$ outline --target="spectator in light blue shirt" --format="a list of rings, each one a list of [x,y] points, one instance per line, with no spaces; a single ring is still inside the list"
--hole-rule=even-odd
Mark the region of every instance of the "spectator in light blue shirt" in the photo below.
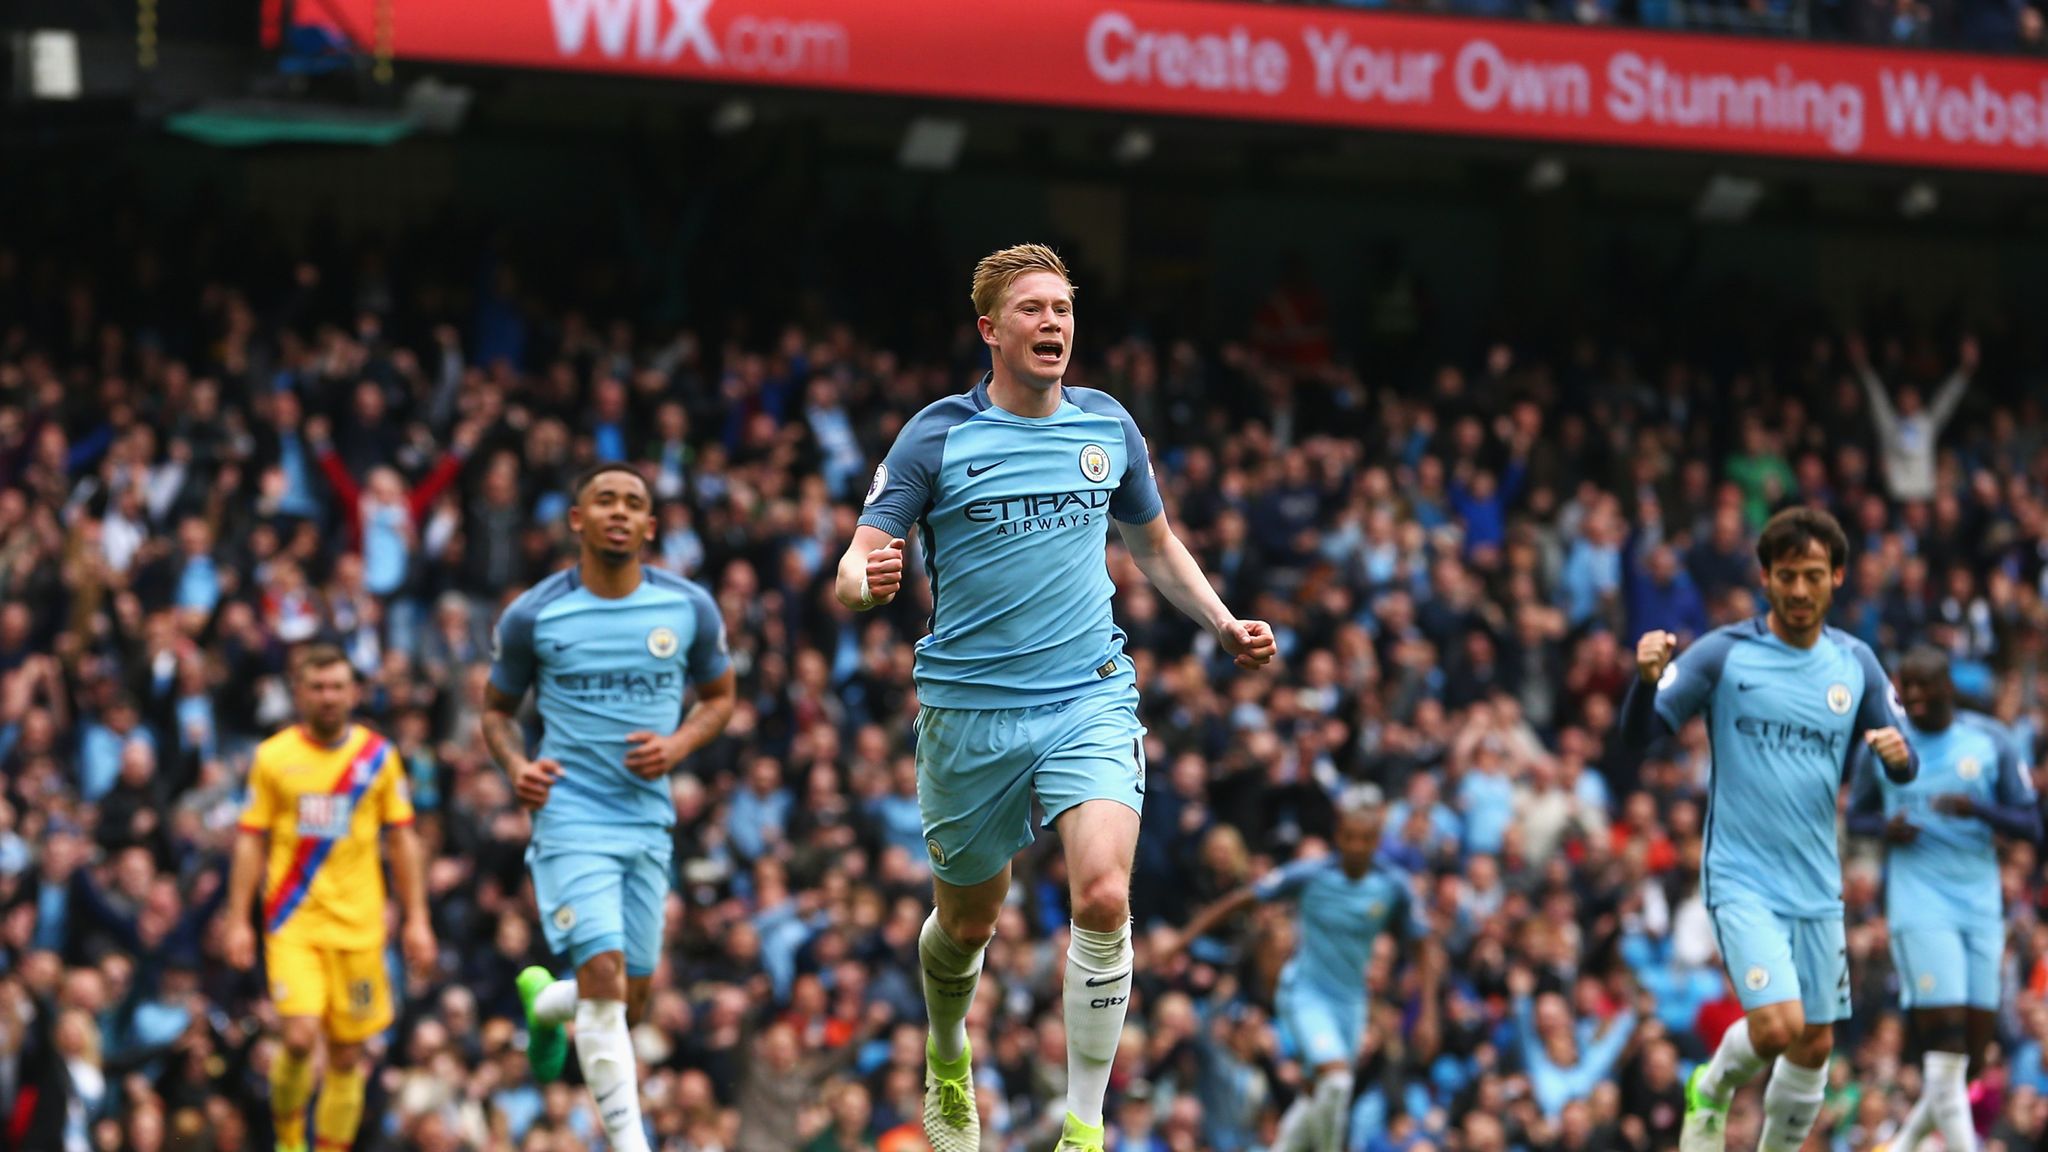
[[[867,458],[855,436],[852,420],[841,403],[837,382],[821,375],[810,382],[805,416],[822,458],[821,468],[829,493],[834,500],[843,500],[854,494],[854,485],[867,475]]]
[[[1582,727],[1570,726],[1560,730],[1558,763],[1560,783],[1575,796],[1584,810],[1594,813],[1607,813],[1613,809],[1610,791],[1605,777],[1596,770],[1588,770],[1588,762],[1596,750],[1591,737]]]
[[[661,566],[680,575],[692,577],[702,568],[706,554],[701,536],[694,530],[692,513],[688,505],[679,500],[665,504],[662,510],[661,531],[658,541]]]
[[[614,462],[628,459],[628,446],[626,430],[628,420],[626,387],[619,379],[607,378],[597,382],[594,389],[591,430],[597,462]]]
[[[1428,816],[1429,831],[1425,850],[1434,857],[1448,851],[1454,854],[1462,842],[1464,831],[1463,821],[1449,806],[1441,802],[1437,778],[1429,773],[1418,773],[1410,778],[1405,798],[1391,806],[1387,819],[1387,828],[1402,829],[1413,813],[1424,813]]]
[[[1203,1104],[1202,1135],[1208,1147],[1218,1152],[1243,1152],[1254,1145],[1253,1129],[1271,1091],[1260,1061],[1263,1033],[1271,1024],[1259,1009],[1234,1005],[1204,1021],[1195,1046],[1200,1067],[1196,1093]]]
[[[2009,1065],[2011,1086],[2015,1088],[2023,1086],[2032,1088],[2039,1094],[2048,1095],[2048,1058],[2044,1058],[2043,1038],[2048,1036],[2048,1003],[2036,1001],[2027,1011],[2026,1020],[2029,1035],[2015,1050]]]
[[[324,512],[314,480],[316,463],[300,433],[303,409],[299,396],[292,388],[289,376],[280,376],[272,403],[272,414],[278,440],[278,467],[284,479],[284,486],[276,510],[282,516],[318,521]]]
[[[1532,979],[1525,970],[1510,974],[1517,1031],[1533,1095],[1545,1116],[1555,1121],[1571,1101],[1587,1099],[1598,1085],[1609,1080],[1634,1031],[1638,1020],[1633,1010],[1624,1010],[1609,1023],[1605,1030],[1584,1042],[1570,1022],[1570,1013],[1561,997],[1544,997],[1547,1002],[1539,1014],[1530,997]]]
[[[754,760],[749,770],[747,784],[733,795],[727,817],[727,826],[733,849],[749,862],[768,854],[780,845],[792,804],[791,794],[782,784],[781,766],[775,758],[764,756]]]
[[[219,572],[212,553],[213,533],[205,520],[193,516],[179,524],[178,535],[181,557],[175,595],[175,607],[205,616],[211,615],[219,600],[220,588]]]
[[[1458,787],[1457,804],[1463,816],[1463,842],[1466,854],[1499,854],[1514,816],[1514,786],[1503,757],[1493,748],[1482,745],[1475,749]]]
[[[175,705],[175,715],[178,726],[178,742],[182,752],[196,754],[202,762],[216,758],[218,754],[218,727],[205,664],[200,658],[188,656],[180,662],[177,673],[178,695]]]
[[[88,721],[82,726],[77,766],[81,796],[89,802],[97,802],[105,797],[117,780],[125,747],[132,742],[142,742],[154,752],[158,751],[153,735],[142,725],[134,702],[125,696],[118,696],[105,710],[101,716]]]
[[[1569,622],[1576,629],[1605,609],[1619,592],[1621,581],[1620,529],[1611,508],[1604,504],[1586,516],[1579,537],[1570,544],[1561,578]]]
[[[899,762],[893,774],[891,792],[870,798],[864,805],[867,815],[879,825],[883,840],[887,845],[903,847],[913,861],[924,861],[928,856],[916,789],[916,772],[914,763],[907,759]]]
[[[786,871],[781,862],[772,858],[763,858],[756,863],[754,871],[754,926],[759,936],[761,965],[770,978],[777,1003],[786,1002],[797,973],[797,958],[816,930],[829,922],[829,916],[822,917],[815,911],[807,915],[802,901],[792,896]]]

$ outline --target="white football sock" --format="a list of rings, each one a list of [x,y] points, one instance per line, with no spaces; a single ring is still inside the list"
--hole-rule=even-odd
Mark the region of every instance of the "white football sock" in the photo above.
[[[1311,1129],[1314,1134],[1313,1152],[1342,1152],[1354,1084],[1352,1073],[1345,1071],[1326,1074],[1318,1079],[1313,1096]]]
[[[534,1017],[543,1023],[566,1024],[576,1016],[579,997],[579,987],[575,978],[557,980],[539,993],[534,1000]]]
[[[627,1025],[625,1003],[617,1000],[580,1000],[576,1011],[574,1040],[581,1070],[598,1112],[600,1122],[613,1152],[649,1152],[649,1146],[642,1124],[635,1055]]]
[[[1724,1103],[1743,1085],[1755,1077],[1763,1066],[1763,1060],[1756,1052],[1751,1042],[1747,1020],[1739,1020],[1726,1031],[1709,1064],[1707,1072],[1701,1078],[1700,1091],[1710,1099]]]
[[[1312,1091],[1306,1090],[1297,1094],[1279,1121],[1271,1152],[1310,1152],[1310,1117],[1312,1113]]]
[[[1805,1068],[1780,1057],[1775,1063],[1764,1097],[1764,1120],[1758,1144],[1758,1152],[1798,1152],[1814,1126],[1824,1097],[1826,1064],[1816,1068]]]
[[[951,1062],[960,1059],[967,1045],[966,1020],[975,994],[985,949],[970,952],[951,939],[940,927],[935,911],[929,915],[920,932],[919,951],[933,1053],[941,1060]]]
[[[1932,1083],[1923,1079],[1923,1091],[1890,1144],[1890,1152],[1915,1152],[1922,1140],[1933,1131],[1935,1122],[1932,1110],[1933,1090]]]
[[[1968,1056],[1958,1053],[1930,1051],[1924,1055],[1925,1083],[1922,1100],[1928,1102],[1933,1123],[1942,1136],[1948,1152],[1976,1152],[1977,1142],[1968,1095],[1967,1078]]]
[[[1063,995],[1068,1056],[1067,1110],[1084,1123],[1100,1126],[1103,1122],[1103,1104],[1113,1061],[1124,1027],[1132,981],[1134,957],[1128,921],[1115,932],[1097,932],[1072,925]]]

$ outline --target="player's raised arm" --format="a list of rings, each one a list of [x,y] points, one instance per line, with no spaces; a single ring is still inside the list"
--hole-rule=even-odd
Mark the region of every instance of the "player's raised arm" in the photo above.
[[[1710,633],[1680,653],[1676,635],[1665,631],[1652,631],[1639,638],[1636,653],[1638,676],[1630,682],[1618,720],[1624,744],[1641,752],[1659,739],[1676,731],[1710,704],[1733,641],[1725,632]]]
[[[1856,728],[1865,744],[1881,763],[1887,777],[1896,783],[1908,783],[1917,776],[1920,758],[1902,733],[1906,718],[1889,679],[1873,652],[1858,644],[1855,655],[1863,667],[1865,680],[1858,711]]]
[[[913,525],[929,512],[937,488],[947,425],[922,413],[905,424],[882,462],[876,467],[852,541],[839,563],[834,592],[841,604],[857,612],[890,603],[901,589],[904,574],[905,538]]]
[[[905,540],[871,525],[863,524],[856,528],[852,541],[839,562],[834,592],[841,604],[855,611],[865,611],[891,602],[901,588],[904,572]]]
[[[1676,665],[1672,663],[1678,647],[1677,637],[1673,633],[1657,630],[1645,634],[1639,639],[1636,654],[1638,678],[1629,684],[1620,714],[1620,729],[1625,745],[1639,752],[1672,730],[1660,722],[1655,699],[1667,669],[1676,672]]]

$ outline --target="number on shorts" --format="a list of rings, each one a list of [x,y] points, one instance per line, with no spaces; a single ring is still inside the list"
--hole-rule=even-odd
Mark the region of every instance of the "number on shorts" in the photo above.
[[[351,1010],[358,1016],[370,1013],[374,1000],[374,991],[372,981],[361,980],[350,983],[348,991]]]

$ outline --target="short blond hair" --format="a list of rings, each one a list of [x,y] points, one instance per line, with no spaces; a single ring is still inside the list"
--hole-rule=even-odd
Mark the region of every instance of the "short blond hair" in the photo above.
[[[1041,244],[1022,244],[996,251],[981,259],[976,265],[972,282],[971,297],[977,316],[989,316],[995,312],[1004,294],[1017,279],[1030,273],[1044,271],[1057,275],[1066,283],[1070,294],[1077,292],[1066,267],[1059,255],[1051,247]]]

